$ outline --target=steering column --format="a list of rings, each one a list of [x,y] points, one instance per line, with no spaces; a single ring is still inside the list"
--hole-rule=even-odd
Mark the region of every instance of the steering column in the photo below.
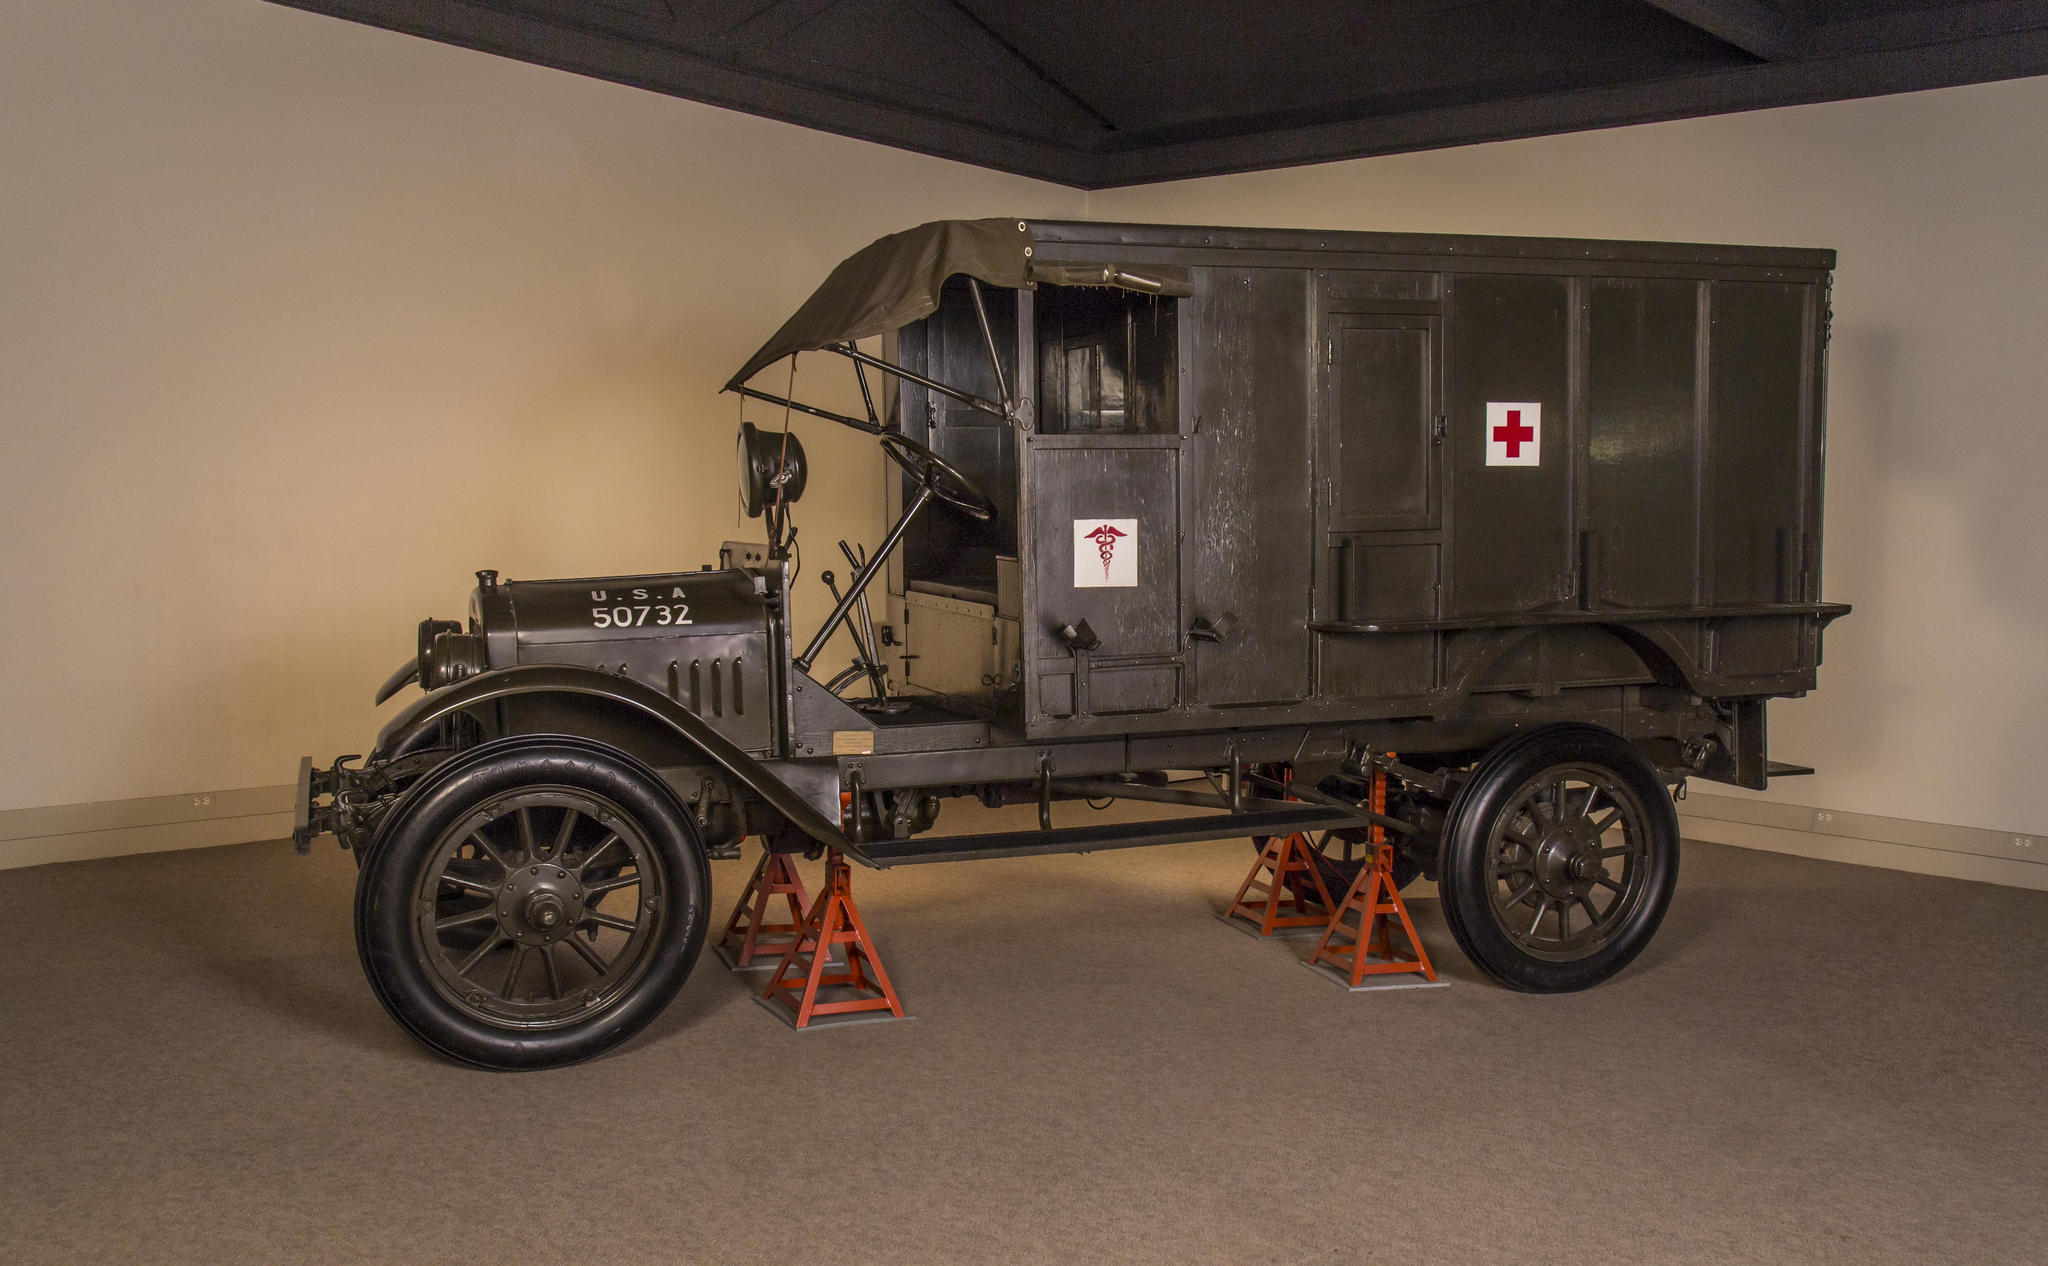
[[[859,601],[906,534],[911,522],[934,497],[973,519],[985,522],[994,516],[995,504],[972,482],[933,451],[897,432],[882,435],[880,443],[891,460],[919,482],[917,494],[888,534],[801,655],[792,662],[807,673],[830,637]]]

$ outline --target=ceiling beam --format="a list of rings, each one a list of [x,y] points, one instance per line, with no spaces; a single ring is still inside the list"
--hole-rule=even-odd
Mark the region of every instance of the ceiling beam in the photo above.
[[[540,21],[500,7],[504,0],[310,0],[273,0],[277,3],[500,56],[876,143],[1077,187],[1087,187],[1088,156],[1075,148],[938,117],[920,111],[767,76],[731,62],[605,32]]]
[[[1027,131],[1011,113],[977,120],[853,86],[804,79],[800,66],[764,64],[747,51],[816,12],[828,0],[788,0],[755,8],[751,26],[742,19],[704,20],[690,5],[675,4],[684,17],[660,21],[583,0],[276,0],[285,4],[848,136],[1081,188],[1105,188],[1758,109],[2048,75],[2048,0],[1972,0],[1935,9],[1742,33],[1749,62],[1730,54],[1722,68],[1670,76],[1647,75],[1587,88],[1498,80],[1478,91],[1352,102],[1309,117],[1245,114],[1200,127],[1118,130],[985,26],[956,0],[904,0],[903,8],[938,26],[965,55],[986,66],[1012,96],[1042,108],[1052,124]],[[1664,9],[1734,14],[1734,0],[1645,0]],[[1741,0],[1750,19],[1774,14],[1758,0]]]
[[[1982,39],[2048,29],[2048,0],[1968,0],[1962,3],[1944,3],[1938,7],[1815,24],[1804,37],[1808,56],[1830,56],[1932,45],[1959,45]]]
[[[1764,61],[1778,61],[1794,52],[1796,30],[1778,10],[1756,0],[1645,0],[1653,7]]]
[[[2048,28],[1931,47],[1898,49],[1744,67],[1675,78],[1414,111],[1227,138],[1189,140],[1097,155],[1084,188],[1103,188],[1309,164],[1744,111],[2048,75]]]
[[[775,0],[755,14],[721,30],[706,43],[707,50],[729,56],[765,48],[831,9],[838,0]]]
[[[1076,135],[1081,144],[1096,134],[1115,131],[1114,123],[954,0],[908,0],[911,7],[986,65],[992,67],[1014,90],[1032,100]]]

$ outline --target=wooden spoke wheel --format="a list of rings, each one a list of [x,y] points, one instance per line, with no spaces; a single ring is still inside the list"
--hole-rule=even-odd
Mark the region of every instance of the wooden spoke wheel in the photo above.
[[[686,977],[704,940],[709,883],[705,855],[689,814],[653,773],[616,750],[583,740],[545,737],[506,740],[477,749],[437,770],[395,806],[363,868],[358,889],[356,933],[367,977],[388,1011],[425,1044],[465,1063],[504,1069],[560,1066],[592,1057],[624,1040],[660,1012]]]
[[[1509,987],[1532,992],[1557,992],[1588,988],[1621,970],[1646,947],[1667,909],[1678,874],[1679,838],[1675,809],[1654,767],[1632,743],[1596,726],[1573,724],[1546,727],[1514,737],[1487,754],[1461,789],[1446,822],[1439,886],[1446,921],[1473,962]]]

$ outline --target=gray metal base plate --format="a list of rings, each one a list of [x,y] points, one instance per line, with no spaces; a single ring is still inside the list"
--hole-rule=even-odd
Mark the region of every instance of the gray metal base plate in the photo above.
[[[1450,982],[1439,974],[1438,979],[1432,981],[1419,974],[1388,974],[1366,977],[1362,983],[1355,987],[1350,984],[1349,975],[1328,963],[1313,963],[1303,962],[1305,966],[1351,992],[1361,992],[1412,989],[1447,988]],[[1368,964],[1387,961],[1369,955],[1367,959]]]
[[[1263,941],[1277,941],[1319,938],[1326,928],[1327,924],[1277,929],[1269,935],[1262,936],[1258,926],[1245,919],[1233,917],[1226,912],[1216,915],[1219,921],[1253,939]]]
[[[832,1028],[915,1019],[909,1012],[899,1018],[886,1010],[845,1013],[826,1016],[815,1016],[809,1025],[801,1029],[796,1028],[796,1013],[783,1003],[755,994],[752,1000],[773,1014],[792,1030],[800,1033]]]

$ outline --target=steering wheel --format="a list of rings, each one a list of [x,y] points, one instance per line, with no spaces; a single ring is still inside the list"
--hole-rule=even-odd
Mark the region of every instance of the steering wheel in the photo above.
[[[887,456],[921,485],[930,489],[936,498],[977,521],[987,521],[994,516],[996,505],[970,480],[930,449],[899,433],[891,432],[880,436],[880,442]]]

